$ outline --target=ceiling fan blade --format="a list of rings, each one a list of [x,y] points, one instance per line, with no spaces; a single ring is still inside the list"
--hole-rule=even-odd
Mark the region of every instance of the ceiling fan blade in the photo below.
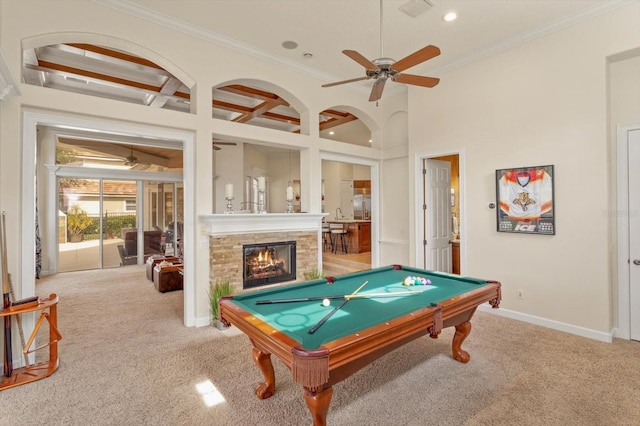
[[[355,78],[347,80],[340,81],[332,83],[325,84],[320,87],[330,87],[343,84],[349,83],[357,81],[365,80],[369,78],[370,77],[358,77],[360,78]]]
[[[437,46],[429,45],[396,62],[392,66],[392,68],[399,72],[414,66],[425,61],[437,56],[440,54],[440,50]]]
[[[356,62],[363,66],[367,69],[374,70],[378,69],[379,67],[358,52],[353,50],[343,50],[342,52]]]
[[[382,94],[385,84],[386,80],[385,78],[381,78],[376,80],[372,88],[372,90],[369,99],[370,102],[379,100],[381,98]]]
[[[439,82],[439,78],[421,76],[409,74],[398,74],[394,79],[394,81],[401,83],[420,86],[426,87],[430,88],[436,86]]]

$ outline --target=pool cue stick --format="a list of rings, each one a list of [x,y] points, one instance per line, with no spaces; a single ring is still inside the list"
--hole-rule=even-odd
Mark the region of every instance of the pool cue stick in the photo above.
[[[390,297],[398,297],[408,295],[414,295],[422,293],[423,291],[417,292],[407,291],[409,292],[385,293],[374,293],[358,294],[342,295],[320,296],[316,296],[300,298],[271,299],[255,301],[256,305],[285,303],[302,302],[314,301],[328,299],[344,299],[367,298]]]
[[[407,291],[409,292],[386,293],[370,293],[350,295],[343,296],[348,299],[361,299],[385,297],[400,297],[412,295],[417,295],[423,292],[417,292]]]
[[[24,331],[21,319],[22,319],[21,315],[17,315],[15,316],[20,338],[21,346],[24,347],[25,343]],[[12,278],[10,273],[8,273],[9,286],[10,290],[10,296],[13,301],[11,305],[16,306],[17,299],[16,299],[13,286]],[[29,366],[28,354],[23,352],[23,355],[25,366]]]
[[[271,299],[259,300],[255,302],[257,305],[268,304],[284,303],[301,302],[314,301],[318,300],[331,299],[341,299],[347,296],[345,295],[335,295],[331,296],[317,296],[298,298]]]
[[[339,310],[351,299],[345,297],[345,300],[326,315],[315,325],[310,329],[308,331],[309,334],[313,334],[318,329],[334,314]],[[369,281],[365,281],[362,285],[351,294],[351,296],[357,294],[359,290],[363,288]]]
[[[3,310],[9,309],[11,305],[10,298],[10,288],[7,267],[6,237],[5,218],[5,214],[3,211],[0,215],[0,242],[2,277],[3,303]],[[11,315],[4,316],[4,365],[3,372],[6,377],[11,377],[13,372],[11,332]]]

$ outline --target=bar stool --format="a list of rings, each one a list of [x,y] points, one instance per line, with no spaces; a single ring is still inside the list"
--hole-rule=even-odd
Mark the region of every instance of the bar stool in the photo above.
[[[331,233],[332,251],[333,253],[337,253],[338,238],[340,241],[342,250],[346,255],[347,251],[347,246],[345,236],[347,234],[347,230],[343,224],[335,224],[331,223],[330,226]]]
[[[333,247],[332,243],[330,225],[327,223],[323,222],[322,224],[323,246],[323,250],[327,251],[327,246],[331,246],[331,248]]]

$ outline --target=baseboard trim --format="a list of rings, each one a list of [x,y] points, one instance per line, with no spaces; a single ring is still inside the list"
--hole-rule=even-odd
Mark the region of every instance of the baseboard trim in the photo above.
[[[481,311],[532,324],[537,325],[556,330],[608,343],[612,343],[613,339],[613,334],[590,329],[549,319],[523,313],[502,308],[498,309],[494,309],[488,305],[482,305],[478,307]]]
[[[200,317],[195,319],[195,323],[194,326],[197,327],[209,326],[211,324],[211,320],[209,316],[205,317]]]

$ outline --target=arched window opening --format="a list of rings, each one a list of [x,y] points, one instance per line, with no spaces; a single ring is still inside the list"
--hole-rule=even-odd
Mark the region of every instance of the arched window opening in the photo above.
[[[347,111],[336,108],[330,108],[321,112],[319,118],[319,133],[321,138],[329,139],[351,144],[363,146],[371,146],[372,138],[370,129],[355,115]]]
[[[168,71],[151,61],[118,49],[83,43],[66,43],[43,46],[32,49],[28,49],[23,52],[23,80],[27,84],[67,91],[154,107],[190,113],[190,89]]]
[[[288,132],[300,133],[300,114],[289,102],[279,95],[253,85],[241,84],[232,84],[213,88],[213,117],[215,118]]]

